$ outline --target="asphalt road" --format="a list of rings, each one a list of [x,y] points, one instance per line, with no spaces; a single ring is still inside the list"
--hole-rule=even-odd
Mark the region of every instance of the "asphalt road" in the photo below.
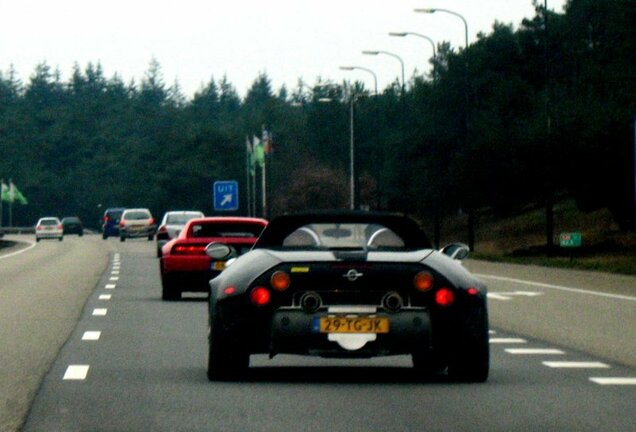
[[[252,357],[250,375],[245,382],[211,383],[206,379],[206,299],[194,295],[179,303],[162,303],[154,244],[143,240],[120,242],[92,237],[61,242],[42,243],[16,257],[0,259],[0,297],[2,305],[30,285],[20,279],[40,280],[44,288],[6,310],[14,315],[8,322],[2,309],[2,360],[11,359],[13,351],[5,349],[5,338],[14,340],[13,349],[23,340],[39,346],[34,332],[22,330],[19,338],[5,326],[10,321],[19,327],[48,327],[64,344],[58,354],[51,341],[53,362],[40,387],[23,430],[28,431],[100,431],[321,430],[330,431],[411,430],[495,431],[522,430],[633,431],[636,426],[636,366],[634,362],[636,315],[636,279],[579,272],[570,273],[531,267],[498,265],[468,261],[465,265],[484,279],[490,286],[492,376],[486,384],[454,384],[441,377],[431,382],[420,382],[412,373],[409,356],[353,361],[326,360],[293,356]],[[13,362],[19,376],[37,378],[47,366],[32,367],[28,356]],[[58,292],[75,292],[74,303],[54,307]],[[4,390],[5,368],[2,364],[2,393],[12,405],[28,403],[30,397],[11,401],[12,389]],[[81,283],[60,276],[67,273],[84,272]],[[28,268],[32,262],[41,263],[44,273]],[[10,284],[5,286],[5,274],[11,274]],[[11,424],[2,423],[2,430],[10,430]],[[40,311],[26,313],[18,308]]]

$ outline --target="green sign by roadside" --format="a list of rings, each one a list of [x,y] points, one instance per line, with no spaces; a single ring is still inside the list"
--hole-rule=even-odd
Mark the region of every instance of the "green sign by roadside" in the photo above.
[[[568,248],[577,247],[581,247],[582,243],[582,236],[580,232],[573,232],[569,233],[560,233],[560,246]]]

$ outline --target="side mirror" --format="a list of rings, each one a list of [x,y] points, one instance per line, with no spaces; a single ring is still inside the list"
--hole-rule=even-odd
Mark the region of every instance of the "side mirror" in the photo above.
[[[441,252],[448,256],[452,259],[457,260],[462,260],[469,256],[470,250],[468,246],[462,243],[453,243],[448,245],[441,249]]]
[[[229,257],[232,253],[232,249],[227,245],[213,242],[207,245],[205,249],[205,254],[214,259],[225,259]]]

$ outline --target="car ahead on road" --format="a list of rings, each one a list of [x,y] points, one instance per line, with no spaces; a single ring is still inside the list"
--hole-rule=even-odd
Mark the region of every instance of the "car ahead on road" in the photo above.
[[[79,236],[83,236],[84,231],[82,222],[81,222],[80,218],[76,217],[64,217],[61,221],[63,228],[64,235],[71,234],[76,234]]]
[[[109,208],[105,210],[102,222],[102,238],[105,239],[112,236],[117,237],[119,236],[119,224],[121,216],[125,208],[119,207],[115,207],[113,208]]]
[[[56,217],[44,217],[40,218],[36,224],[35,229],[36,242],[38,242],[42,239],[57,239],[62,242],[64,236],[63,227],[61,221]]]
[[[227,245],[233,256],[238,256],[248,251],[253,245],[267,223],[266,219],[242,217],[207,217],[189,220],[176,239],[170,241],[163,247],[159,265],[162,284],[162,300],[177,300],[181,298],[182,292],[209,292],[209,280],[221,272],[225,266],[225,260],[212,260],[205,252],[207,245],[213,242]]]
[[[160,224],[159,225],[156,233],[157,249],[157,257],[161,257],[161,248],[170,240],[176,238],[189,220],[197,218],[203,218],[204,216],[203,212],[190,210],[188,211],[169,211],[165,213]]]
[[[272,356],[281,353],[349,358],[410,354],[417,374],[426,377],[446,371],[451,379],[469,382],[484,382],[489,374],[489,350],[486,287],[466,270],[459,261],[468,255],[468,246],[457,243],[435,251],[417,223],[405,215],[350,211],[279,216],[269,223],[250,252],[238,257],[218,276],[210,281],[208,378],[212,380],[240,378],[247,372],[250,354],[268,354]],[[211,243],[205,252],[215,260],[225,260],[232,253],[226,245]]]
[[[149,241],[153,241],[156,228],[155,223],[151,213],[147,208],[136,208],[134,209],[128,209],[124,210],[119,221],[119,237],[122,242],[129,238],[147,237]]]

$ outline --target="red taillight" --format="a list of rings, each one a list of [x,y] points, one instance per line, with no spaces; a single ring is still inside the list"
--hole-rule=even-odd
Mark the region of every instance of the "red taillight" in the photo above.
[[[434,282],[434,279],[432,274],[428,272],[419,272],[414,278],[414,285],[417,290],[423,292],[430,290],[433,286]]]
[[[479,293],[477,289],[473,287],[469,287],[471,288],[468,288],[467,293],[471,296],[475,296]]]
[[[125,222],[122,218],[122,220],[120,220],[119,225],[121,227],[125,226]]]
[[[229,296],[230,295],[234,294],[236,291],[235,287],[231,286],[229,287],[227,287],[223,290],[224,294]]]
[[[37,230],[41,230],[44,228],[41,226],[37,226],[36,228]]]
[[[167,229],[165,225],[163,225],[159,227],[158,231],[159,233],[163,233],[167,232]]]
[[[104,216],[103,219],[104,223],[107,223],[109,221],[109,217],[108,216]]]
[[[277,291],[284,291],[289,287],[291,283],[290,276],[285,272],[281,271],[277,271],[273,273],[270,279],[270,283],[273,289]]]
[[[57,227],[57,229],[63,229],[63,225],[62,224],[58,224]]]
[[[154,219],[152,218],[149,219],[149,224],[152,224],[150,225],[154,224]]]
[[[172,253],[176,255],[205,255],[205,245],[177,245],[172,248]]]
[[[448,288],[440,288],[435,294],[435,301],[439,306],[443,307],[447,307],[453,304],[455,297],[454,292]]]
[[[266,306],[270,301],[270,292],[264,287],[258,286],[253,289],[250,294],[250,299],[252,303],[256,306],[261,307]]]

